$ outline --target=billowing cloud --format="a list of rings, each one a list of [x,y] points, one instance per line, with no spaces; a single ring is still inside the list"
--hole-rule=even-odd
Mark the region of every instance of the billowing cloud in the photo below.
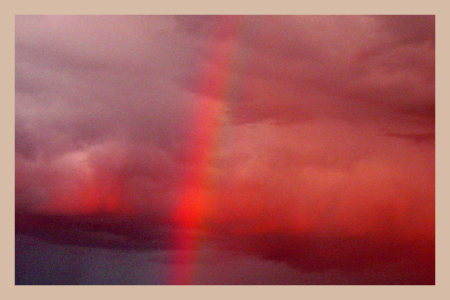
[[[214,232],[224,231],[233,235],[248,234],[289,233],[305,235],[400,237],[407,240],[434,240],[435,154],[434,144],[435,94],[434,16],[42,16],[16,16],[16,207],[22,211],[72,215],[104,212],[116,216],[157,216],[167,222],[176,222]]]

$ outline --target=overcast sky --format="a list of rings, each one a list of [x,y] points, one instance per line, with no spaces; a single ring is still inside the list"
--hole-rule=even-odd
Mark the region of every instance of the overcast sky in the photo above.
[[[16,86],[15,129],[16,207],[29,210],[71,214],[103,211],[120,214],[154,214],[188,225],[218,226],[236,232],[341,232],[352,234],[393,231],[407,237],[434,238],[435,170],[435,16],[16,16]]]

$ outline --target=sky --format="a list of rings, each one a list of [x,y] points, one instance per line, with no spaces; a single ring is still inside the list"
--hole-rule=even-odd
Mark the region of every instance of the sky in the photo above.
[[[434,240],[435,226],[435,16],[290,16],[15,16],[15,186],[16,210],[63,215],[106,213],[115,216],[157,216],[165,221],[213,232],[218,231],[233,235],[248,234],[293,234],[354,237],[369,236],[407,240]]]

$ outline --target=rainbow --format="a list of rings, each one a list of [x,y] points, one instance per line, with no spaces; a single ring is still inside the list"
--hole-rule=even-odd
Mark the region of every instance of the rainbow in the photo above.
[[[209,167],[212,163],[214,151],[220,131],[221,124],[220,120],[224,117],[223,101],[215,101],[215,99],[223,100],[228,94],[232,86],[230,79],[236,51],[236,42],[240,24],[240,16],[227,16],[213,29],[217,39],[224,33],[229,37],[218,50],[217,46],[211,49],[214,55],[214,64],[205,64],[201,73],[200,90],[199,95],[195,100],[195,119],[189,146],[194,154],[191,162],[193,167],[183,175],[178,203],[173,215],[173,220],[182,226],[194,231],[201,229],[210,211],[210,196],[207,182],[210,178]],[[195,276],[195,264],[196,258],[195,251],[200,247],[201,237],[183,230],[175,233],[173,237],[177,249],[183,249],[180,251],[176,250],[173,258],[175,263],[169,273],[168,283],[174,285],[191,284]]]

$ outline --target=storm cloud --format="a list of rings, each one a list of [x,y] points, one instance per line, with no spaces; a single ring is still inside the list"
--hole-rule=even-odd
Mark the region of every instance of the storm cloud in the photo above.
[[[16,16],[16,79],[15,122],[16,210],[71,215],[105,212],[115,215],[156,215],[167,221],[235,235],[248,234],[290,233],[341,236],[393,236],[408,240],[434,240],[435,170],[435,16]]]

